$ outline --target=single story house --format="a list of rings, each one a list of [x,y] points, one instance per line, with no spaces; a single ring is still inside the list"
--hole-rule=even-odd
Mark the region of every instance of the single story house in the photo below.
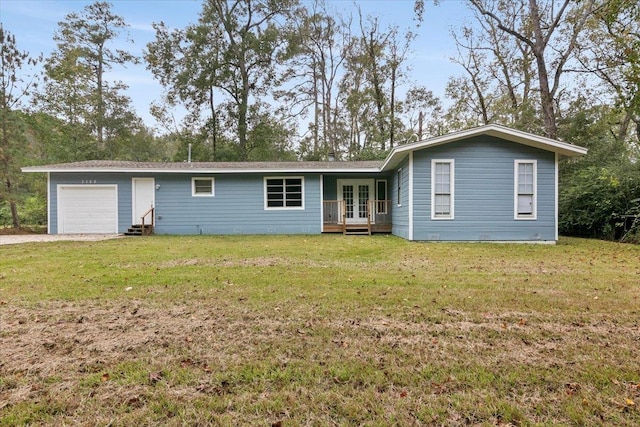
[[[158,234],[316,234],[328,232],[358,233],[387,232],[409,240],[428,241],[498,241],[555,242],[558,238],[558,171],[560,158],[586,155],[586,148],[497,125],[487,125],[395,147],[384,161],[322,162],[188,162],[178,163],[111,161],[89,161],[22,168],[23,172],[43,172],[48,174],[48,233],[53,234],[76,233],[126,233],[134,225],[144,224]]]

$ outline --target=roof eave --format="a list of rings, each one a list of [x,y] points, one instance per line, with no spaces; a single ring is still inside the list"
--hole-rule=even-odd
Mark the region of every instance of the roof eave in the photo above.
[[[203,168],[181,169],[138,168],[107,168],[103,167],[67,168],[25,167],[20,170],[28,173],[32,172],[67,173],[152,173],[159,174],[167,173],[190,174],[227,174],[250,173],[298,173],[302,174],[307,173],[376,173],[380,172],[380,168],[338,168],[288,169],[269,168],[265,169],[235,169],[231,168],[225,169]]]
[[[402,146],[397,146],[386,158],[381,168],[382,171],[386,170],[393,169],[399,164],[408,152],[424,148],[428,148],[437,146],[470,138],[481,135],[487,135],[496,137],[536,148],[558,153],[559,155],[567,157],[575,157],[587,154],[588,150],[586,148],[517,130],[493,124],[465,130],[429,139],[416,142]]]
[[[79,173],[93,172],[98,173],[112,173],[116,172],[135,173],[167,173],[190,174],[227,174],[252,173],[376,173],[394,169],[410,151],[433,147],[470,138],[481,135],[487,135],[556,153],[564,157],[575,157],[587,154],[588,150],[582,147],[494,124],[490,124],[400,146],[394,147],[380,167],[355,168],[351,167],[329,168],[325,167],[307,168],[217,168],[149,168],[116,167],[96,166],[81,166],[61,167],[39,166],[22,168],[22,172]]]

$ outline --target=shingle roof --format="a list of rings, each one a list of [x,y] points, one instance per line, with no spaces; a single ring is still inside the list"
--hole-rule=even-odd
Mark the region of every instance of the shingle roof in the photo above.
[[[486,135],[553,152],[561,156],[573,157],[587,154],[586,148],[494,124],[490,124],[428,139],[409,144],[396,146],[384,161],[314,162],[186,162],[179,163],[157,162],[106,161],[90,161],[29,167],[22,168],[23,172],[136,172],[211,173],[323,173],[376,172],[393,170],[412,151],[468,139],[481,135]]]
[[[76,171],[109,172],[134,171],[179,172],[219,173],[232,172],[260,172],[264,171],[299,172],[350,171],[379,171],[383,161],[357,161],[343,162],[339,161],[329,162],[143,162],[98,160],[76,162],[29,167],[23,168],[24,172],[53,172],[57,171],[72,172]]]

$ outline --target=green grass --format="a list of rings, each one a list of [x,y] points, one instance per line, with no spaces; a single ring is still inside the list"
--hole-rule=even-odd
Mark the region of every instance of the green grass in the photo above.
[[[609,425],[632,426],[640,424],[640,299],[640,247],[591,240],[563,239],[555,246],[532,245],[413,243],[392,237],[295,236],[191,237],[158,236],[93,242],[64,242],[0,246],[0,425],[270,425],[281,421],[283,425]]]

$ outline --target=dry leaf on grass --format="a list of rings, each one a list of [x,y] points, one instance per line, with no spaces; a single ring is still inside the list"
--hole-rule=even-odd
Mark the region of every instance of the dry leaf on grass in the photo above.
[[[155,384],[161,380],[163,376],[162,373],[162,372],[157,371],[159,372],[153,372],[149,373],[149,381],[151,384]]]

